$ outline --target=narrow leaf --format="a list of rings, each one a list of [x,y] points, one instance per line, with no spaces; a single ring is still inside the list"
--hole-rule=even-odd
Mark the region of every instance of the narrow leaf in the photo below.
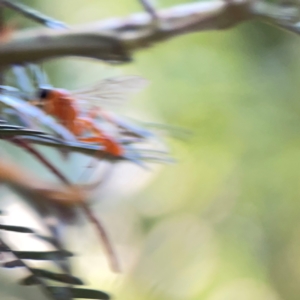
[[[79,278],[69,275],[65,274],[53,273],[53,272],[41,269],[30,268],[30,269],[36,276],[43,277],[48,279],[57,281],[70,284],[78,285],[82,285],[84,284]]]
[[[0,231],[1,229],[4,230],[17,232],[24,233],[33,233],[35,232],[31,229],[26,227],[19,226],[15,226],[7,225],[0,224]]]
[[[30,275],[26,277],[19,282],[22,285],[28,286],[35,285],[39,284],[39,281],[37,280],[35,275]]]
[[[73,298],[78,299],[92,299],[107,300],[111,299],[109,295],[109,294],[106,293],[102,291],[93,290],[89,289],[84,289],[70,288],[72,295]],[[61,293],[62,287],[60,287],[48,286],[48,288],[52,293],[56,295],[60,293]]]
[[[24,267],[23,263],[19,260],[15,260],[11,261],[3,263],[3,265],[1,265],[5,268],[11,268]]]
[[[73,255],[72,253],[66,250],[63,250],[59,251],[55,251],[43,252],[23,251],[15,251],[14,253],[19,259],[23,259],[42,260],[51,260],[62,259],[68,257],[72,257]]]

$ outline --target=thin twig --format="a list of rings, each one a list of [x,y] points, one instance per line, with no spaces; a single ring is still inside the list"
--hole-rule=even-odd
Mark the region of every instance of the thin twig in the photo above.
[[[67,28],[67,25],[66,25],[62,22],[49,17],[23,4],[19,3],[15,1],[13,2],[10,0],[0,0],[0,6],[2,5],[15,11],[29,19],[31,19],[36,22],[42,24],[46,26],[54,29],[63,28]]]
[[[35,176],[11,162],[6,158],[2,158],[0,161],[0,182],[8,185],[15,190],[22,194],[26,193],[32,196],[32,198],[28,197],[28,202],[32,203],[30,199],[35,199],[32,201],[39,202],[42,206],[43,203],[52,204],[58,204],[62,206],[69,207],[75,206],[85,202],[87,198],[87,193],[78,186],[62,186],[55,184],[50,184],[39,179]]]
[[[104,248],[108,257],[110,258],[109,260],[111,269],[116,272],[120,272],[121,270],[117,257],[117,256],[114,251],[112,245],[106,232],[103,225],[102,225],[100,220],[96,218],[89,208],[86,204],[82,204],[82,208],[88,217],[91,222],[96,228],[105,247]]]
[[[57,177],[64,183],[68,185],[70,185],[71,184],[67,178],[59,171],[40,153],[33,147],[27,142],[25,140],[17,138],[14,138],[12,141],[18,145],[25,149],[41,162],[44,165]]]
[[[75,194],[63,194],[64,198],[60,199],[63,201],[61,203],[57,202],[55,204],[77,205],[81,206],[82,210],[83,210],[90,221],[96,228],[99,234],[104,246],[104,248],[108,256],[112,270],[116,272],[120,272],[120,269],[118,261],[111,244],[104,228],[100,221],[94,215],[89,206],[87,202],[87,195],[83,193],[83,191],[72,186],[69,180],[54,166],[49,162],[36,150],[29,144],[23,140],[15,138],[15,142],[24,148],[32,154],[42,163],[54,174],[64,183],[70,188],[70,192],[75,192]],[[53,194],[62,196],[57,191],[53,192],[50,188],[35,188],[36,191],[46,193],[45,196],[48,196],[48,201],[49,201],[49,195],[51,196]],[[15,173],[9,178],[18,178],[23,179],[24,176],[18,177]],[[24,186],[24,184],[28,182],[23,180],[22,181],[19,180],[19,186],[21,181]],[[54,198],[50,198],[50,199],[54,201],[60,200],[59,196],[58,199]],[[31,190],[35,190],[32,187],[31,185]],[[72,198],[68,198],[69,195]],[[72,203],[73,199],[75,203]],[[12,186],[16,186],[16,184]],[[71,202],[67,202],[71,200]],[[13,168],[10,169],[14,170]],[[65,190],[68,191],[68,189]]]
[[[144,7],[144,8],[149,14],[152,18],[154,22],[158,21],[159,18],[156,10],[151,0],[140,0],[141,5]]]

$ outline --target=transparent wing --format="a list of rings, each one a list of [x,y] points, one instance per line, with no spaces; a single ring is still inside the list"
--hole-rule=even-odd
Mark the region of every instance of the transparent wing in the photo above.
[[[99,106],[115,104],[119,104],[125,101],[132,95],[142,90],[148,84],[147,80],[141,77],[137,76],[123,76],[119,77],[105,79],[90,87],[90,88],[74,91],[70,93],[74,98],[78,99],[80,105],[89,106]]]

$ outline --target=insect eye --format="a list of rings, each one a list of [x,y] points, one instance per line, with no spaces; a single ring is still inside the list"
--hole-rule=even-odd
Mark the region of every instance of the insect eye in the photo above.
[[[38,93],[38,95],[39,99],[43,99],[43,100],[48,98],[49,96],[50,90],[46,89],[40,89]]]

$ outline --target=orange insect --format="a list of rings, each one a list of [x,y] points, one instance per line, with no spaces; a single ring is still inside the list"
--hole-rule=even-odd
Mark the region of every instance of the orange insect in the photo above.
[[[44,88],[40,88],[38,96],[40,100],[39,105],[46,113],[54,117],[64,126],[77,137],[79,141],[91,143],[98,143],[104,145],[105,151],[110,154],[116,156],[122,156],[124,153],[124,149],[113,137],[108,135],[100,128],[95,119],[103,104],[126,99],[128,95],[137,91],[144,87],[146,80],[137,76],[122,76],[103,80],[93,87],[88,89],[72,92],[60,89]],[[91,135],[88,136],[84,135],[87,133]]]

